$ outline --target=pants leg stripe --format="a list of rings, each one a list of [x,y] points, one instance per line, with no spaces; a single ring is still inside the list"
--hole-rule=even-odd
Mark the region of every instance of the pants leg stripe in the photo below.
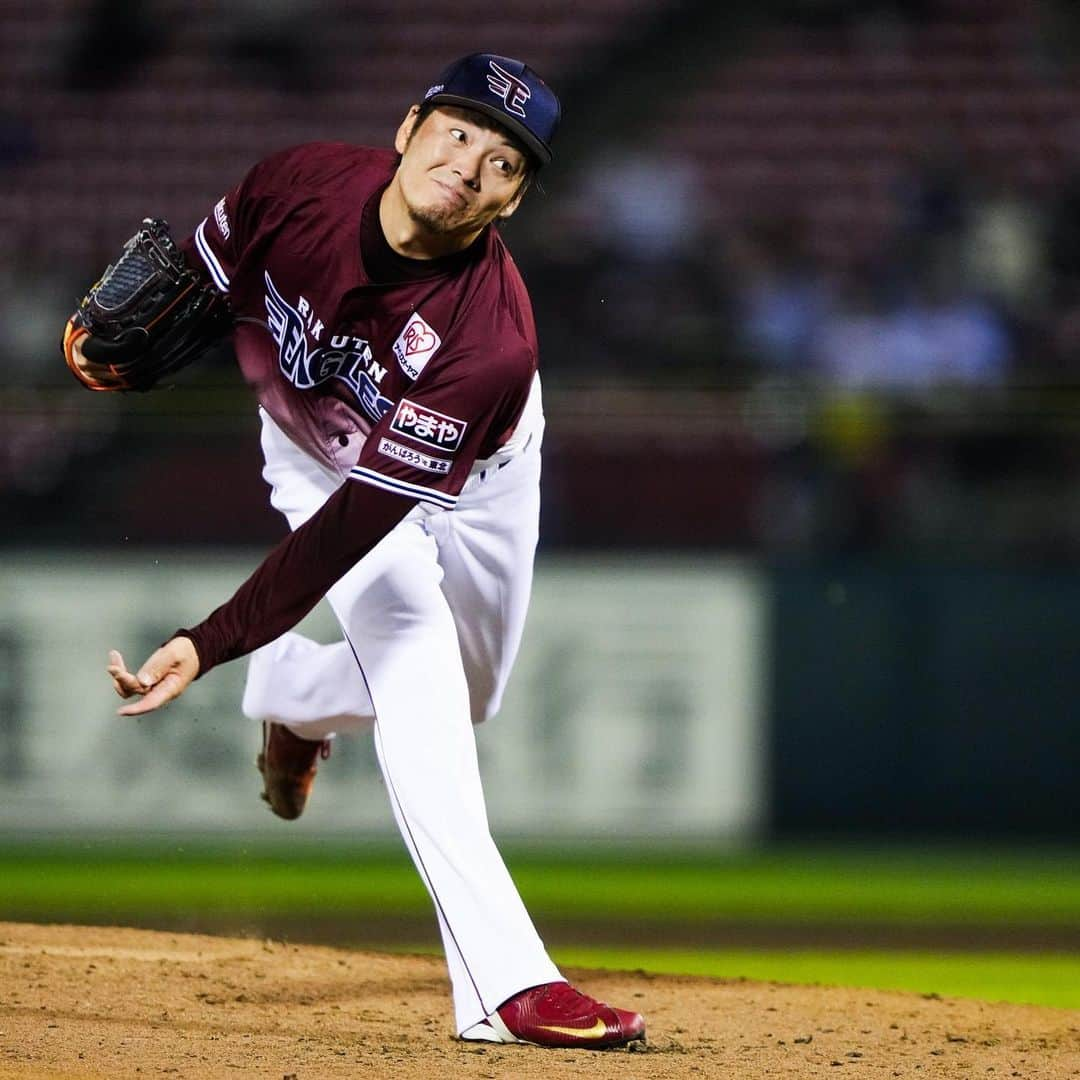
[[[379,755],[385,782],[400,822],[404,838],[437,909],[440,919],[455,947],[485,1017],[489,1011],[484,1002],[467,960],[460,946],[415,840],[391,776],[385,755],[381,750],[382,743],[377,704],[361,662],[351,641],[345,632],[345,638],[353,655],[371,701],[375,717],[374,736],[379,745],[380,751]]]

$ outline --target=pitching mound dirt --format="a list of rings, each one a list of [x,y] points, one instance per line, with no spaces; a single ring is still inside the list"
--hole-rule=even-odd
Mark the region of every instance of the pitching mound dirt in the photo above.
[[[649,1046],[639,1051],[557,1051],[460,1043],[453,1038],[448,984],[440,958],[353,952],[283,943],[130,930],[0,923],[0,1078],[139,1077],[258,1077],[304,1080],[344,1077],[445,1078],[662,1078],[858,1076],[863,1077],[1080,1077],[1080,1012],[844,989],[589,971],[569,971],[575,982],[595,996],[644,1011],[649,1023]]]

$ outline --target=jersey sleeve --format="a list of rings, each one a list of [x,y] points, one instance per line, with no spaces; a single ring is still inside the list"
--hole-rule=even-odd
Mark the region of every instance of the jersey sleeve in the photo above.
[[[219,199],[191,235],[181,245],[190,263],[206,275],[219,291],[228,295],[232,278],[246,251],[259,232],[273,228],[275,219],[285,213],[285,195],[297,181],[308,149],[301,145],[278,153],[254,165],[243,180]]]
[[[356,465],[350,470],[350,479],[446,509],[452,510],[475,462],[492,455],[523,412],[536,365],[524,343],[521,348],[487,357],[475,352],[444,359],[434,371],[425,373],[375,426],[367,438]]]
[[[378,543],[415,506],[415,502],[366,486],[344,483],[312,517],[278,544],[234,595],[198,625],[176,632],[193,640],[200,661],[199,677],[220,664],[248,653],[274,639],[297,624],[325,594],[327,590]]]

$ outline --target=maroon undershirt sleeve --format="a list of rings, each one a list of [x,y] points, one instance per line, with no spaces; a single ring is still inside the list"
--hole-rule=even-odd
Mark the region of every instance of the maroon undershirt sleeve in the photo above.
[[[407,515],[416,501],[356,480],[347,480],[311,519],[280,542],[235,594],[202,622],[192,628],[179,630],[176,636],[189,636],[198,652],[201,676],[220,663],[242,656],[271,641],[297,624],[341,577]]]

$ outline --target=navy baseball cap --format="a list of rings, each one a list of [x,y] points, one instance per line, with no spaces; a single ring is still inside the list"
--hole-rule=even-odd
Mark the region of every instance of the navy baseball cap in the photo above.
[[[542,164],[550,163],[552,156],[550,143],[559,123],[561,110],[558,98],[535,71],[519,60],[488,53],[475,53],[457,60],[446,69],[424,95],[424,102],[453,105],[478,110],[495,119],[520,139]]]

